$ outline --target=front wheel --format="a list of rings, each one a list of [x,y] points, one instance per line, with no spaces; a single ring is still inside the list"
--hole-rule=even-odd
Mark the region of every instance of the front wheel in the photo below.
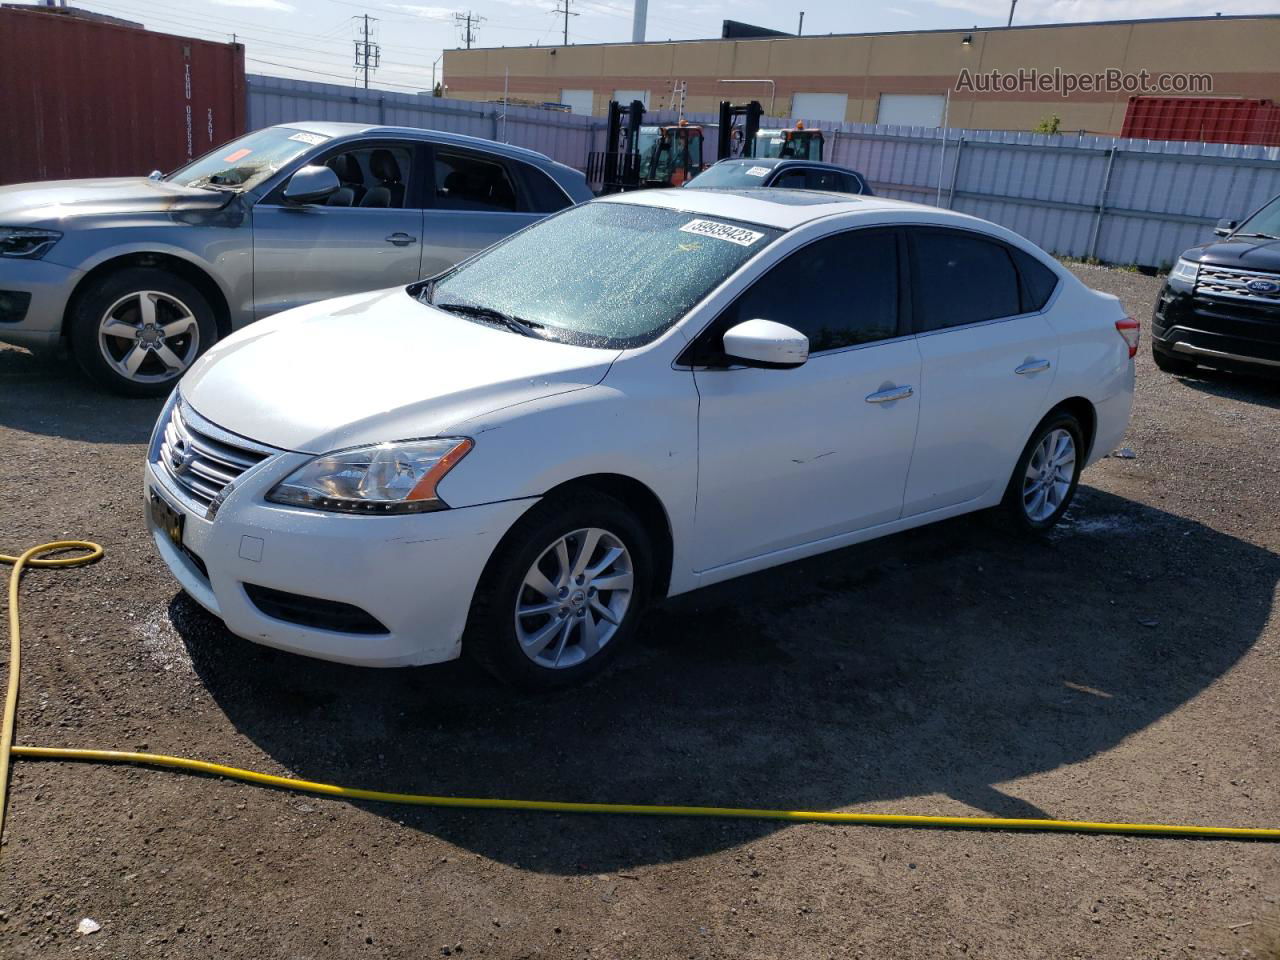
[[[483,576],[474,599],[463,644],[464,651],[501,680],[530,690],[548,690],[573,685],[602,670],[634,631],[652,582],[652,547],[644,527],[622,503],[601,493],[590,492],[542,501],[516,523],[500,545]]]
[[[1194,373],[1196,365],[1193,361],[1168,354],[1152,345],[1152,357],[1157,369],[1178,376],[1188,376]]]
[[[213,311],[199,289],[181,277],[159,268],[142,267],[121,270],[94,281],[78,296],[71,313],[69,332],[72,351],[82,369],[98,384],[118,394],[137,397],[166,395],[201,353],[218,338]]]
[[[1003,506],[1015,525],[1024,531],[1036,533],[1045,531],[1057,524],[1069,507],[1076,491],[1084,457],[1083,433],[1079,421],[1069,413],[1062,411],[1050,415],[1037,427],[1018,461],[1006,491]]]

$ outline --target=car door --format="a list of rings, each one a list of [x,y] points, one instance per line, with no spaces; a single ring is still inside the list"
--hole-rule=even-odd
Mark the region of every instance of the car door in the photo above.
[[[342,188],[324,203],[301,205],[285,204],[282,183],[252,208],[255,313],[258,318],[320,299],[414,282],[420,278],[424,150],[414,141],[377,140],[343,144],[326,151],[311,162],[329,165],[338,175]]]
[[[695,566],[702,571],[898,519],[916,430],[921,360],[914,338],[904,326],[900,305],[905,284],[900,233],[889,229],[858,229],[818,239],[786,257],[752,285],[695,341],[686,356],[692,358],[699,397],[699,467],[695,530]],[[739,322],[759,318],[785,323],[810,337],[809,361],[795,369],[757,369],[735,365],[723,355],[722,333]]]
[[[1041,419],[1058,360],[1058,340],[1045,315],[1029,299],[1014,258],[1019,252],[993,238],[972,231],[920,227],[907,229],[912,266],[912,305],[923,366],[919,430],[905,495],[904,516],[911,516],[1001,493],[1010,479],[1010,471],[1036,423]]]
[[[572,201],[544,174],[527,164],[478,150],[435,143],[432,147],[431,175],[424,219],[423,276],[433,276]]]

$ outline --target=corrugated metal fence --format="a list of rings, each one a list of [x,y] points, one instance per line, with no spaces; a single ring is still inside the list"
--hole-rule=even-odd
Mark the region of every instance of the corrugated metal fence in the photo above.
[[[1219,217],[1240,218],[1280,192],[1280,148],[981,130],[945,130],[928,128],[824,123],[828,160],[860,170],[881,195],[951,208],[1001,223],[1055,254],[1145,266],[1168,266],[1184,248],[1209,238]],[[603,148],[604,120],[530,108],[444,99],[250,75],[248,112],[249,128],[304,119],[350,120],[434,128],[526,145],[581,170],[590,151]],[[690,114],[687,119],[705,126],[705,158],[714,159],[717,141],[716,116]],[[672,122],[671,111],[652,111],[645,121]],[[763,120],[764,127],[793,125],[789,118]]]

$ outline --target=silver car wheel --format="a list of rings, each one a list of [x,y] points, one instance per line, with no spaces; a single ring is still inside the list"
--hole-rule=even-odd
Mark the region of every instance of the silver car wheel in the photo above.
[[[99,323],[99,347],[104,358],[114,371],[128,380],[140,383],[155,383],[174,379],[189,367],[199,353],[199,325],[191,309],[173,295],[159,291],[145,290],[130,293],[118,300],[105,311]]]
[[[1048,432],[1037,446],[1028,463],[1022,491],[1023,507],[1028,518],[1034,522],[1042,522],[1052,516],[1063,503],[1070,489],[1074,475],[1076,458],[1076,444],[1069,430],[1058,428]]]
[[[632,599],[634,570],[629,552],[620,539],[606,530],[592,527],[572,531],[546,548],[527,572],[517,596],[514,614],[517,640],[524,654],[538,666],[550,669],[563,669],[576,666],[596,655],[614,637],[625,616]]]

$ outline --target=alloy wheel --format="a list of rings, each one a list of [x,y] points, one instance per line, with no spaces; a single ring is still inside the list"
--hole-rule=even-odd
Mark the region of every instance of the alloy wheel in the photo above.
[[[1048,432],[1037,446],[1028,463],[1022,490],[1022,501],[1027,517],[1038,524],[1053,516],[1065,500],[1074,477],[1076,457],[1076,445],[1072,434],[1067,429],[1057,428]]]
[[[614,637],[626,614],[633,596],[634,568],[628,549],[617,536],[601,528],[589,527],[570,532],[545,548],[526,574],[517,595],[514,615],[517,640],[523,653],[538,666],[550,669],[563,669],[581,664],[597,654]]]
[[[131,292],[118,300],[105,311],[99,323],[99,347],[104,358],[113,370],[126,379],[140,383],[155,383],[174,379],[189,367],[199,353],[199,328],[195,315],[189,307],[171,294],[152,290]]]

